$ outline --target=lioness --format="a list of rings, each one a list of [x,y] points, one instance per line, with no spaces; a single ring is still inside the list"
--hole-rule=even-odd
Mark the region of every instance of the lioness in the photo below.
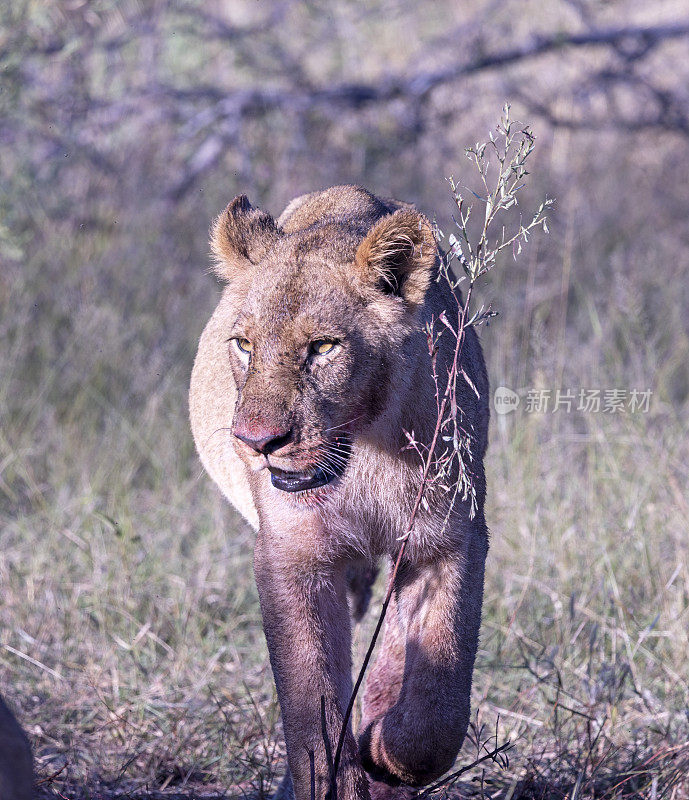
[[[334,751],[352,686],[347,587],[351,577],[397,552],[420,482],[419,455],[404,449],[405,429],[429,444],[437,417],[435,391],[424,325],[444,311],[457,312],[445,281],[437,281],[439,258],[431,224],[409,204],[379,198],[356,186],[340,186],[294,199],[277,220],[252,207],[245,196],[236,197],[214,223],[211,242],[218,276],[227,286],[202,335],[191,378],[190,415],[195,441],[205,468],[238,510],[258,530],[254,563],[265,632],[282,713],[293,794],[300,800],[327,795],[329,751]],[[488,538],[484,517],[485,480],[482,463],[488,431],[488,382],[479,340],[469,329],[460,359],[472,383],[458,387],[464,427],[471,432],[478,511],[472,518],[467,503],[459,503],[446,523],[447,497],[440,491],[423,508],[414,526],[387,619],[380,653],[368,676],[358,741],[349,729],[336,782],[339,800],[390,796],[390,785],[426,785],[450,768],[461,746],[469,720],[472,672],[477,646]],[[441,336],[436,369],[445,377],[454,345],[449,334]]]

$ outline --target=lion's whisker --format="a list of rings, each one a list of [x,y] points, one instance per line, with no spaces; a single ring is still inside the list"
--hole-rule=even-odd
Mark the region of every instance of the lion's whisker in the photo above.
[[[336,473],[341,473],[348,463],[348,459],[342,454],[333,450],[330,450],[323,448],[320,453],[319,463],[326,464]]]
[[[325,433],[347,426],[356,421],[365,415],[361,414],[343,423],[325,429],[324,432]]]
[[[347,463],[347,459],[335,453],[325,451],[321,453],[323,458],[330,463],[335,464],[339,464],[343,465]]]
[[[333,467],[324,460],[319,460],[321,461],[316,462],[316,469],[320,469],[328,475],[331,476],[336,477],[338,473],[336,471]]]
[[[333,467],[337,464],[325,453],[321,453],[319,458],[317,459],[316,463],[320,465],[323,464]]]
[[[210,441],[217,433],[222,432],[230,432],[231,434],[231,427],[219,427],[212,432],[206,441],[203,447],[207,446]]]
[[[351,449],[343,443],[335,443],[325,441],[319,447],[325,450],[329,450],[335,452],[340,452],[346,449]]]
[[[348,458],[342,454],[335,451],[328,450],[323,450],[321,451],[324,456],[329,458],[333,462],[340,463],[342,466],[348,462]]]

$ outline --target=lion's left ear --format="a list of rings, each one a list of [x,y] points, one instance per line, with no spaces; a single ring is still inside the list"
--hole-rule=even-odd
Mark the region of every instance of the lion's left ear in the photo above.
[[[245,195],[239,195],[233,199],[215,221],[211,230],[211,249],[216,258],[215,273],[221,279],[230,280],[243,270],[259,261],[276,243],[280,235],[273,217],[269,214],[253,207]]]
[[[371,229],[359,246],[355,258],[355,266],[364,281],[375,283],[383,292],[401,297],[412,307],[422,304],[433,276],[437,253],[437,246],[430,222],[425,216],[411,209],[402,209],[380,219]]]

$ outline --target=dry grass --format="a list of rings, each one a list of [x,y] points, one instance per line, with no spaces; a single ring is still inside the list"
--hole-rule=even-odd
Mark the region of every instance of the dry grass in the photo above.
[[[0,169],[0,648],[0,688],[17,710],[33,741],[41,797],[265,796],[275,789],[283,761],[283,745],[251,568],[252,536],[201,472],[187,427],[186,392],[195,343],[218,294],[205,272],[207,222],[234,193],[247,188],[273,212],[292,194],[345,179],[416,201],[446,224],[450,205],[442,176],[465,170],[460,148],[485,134],[507,94],[539,71],[536,66],[478,79],[465,90],[482,94],[469,113],[454,113],[448,92],[441,93],[427,133],[414,144],[397,143],[394,113],[349,115],[333,134],[315,119],[301,151],[292,149],[290,116],[263,122],[247,153],[231,153],[192,196],[171,204],[167,157],[178,156],[172,130],[148,128],[134,116],[109,144],[117,175],[102,174],[83,161],[53,160],[32,140],[6,151]],[[689,145],[678,134],[570,133],[529,118],[539,136],[531,197],[557,197],[549,238],[533,246],[519,263],[493,272],[484,293],[501,315],[482,335],[493,387],[653,389],[648,414],[528,414],[524,408],[492,420],[487,518],[492,532],[482,634],[473,699],[485,732],[514,740],[509,767],[486,766],[454,787],[459,793],[508,798],[680,798],[689,796],[689,535],[689,255],[686,203]],[[395,42],[418,13],[412,9],[385,34]],[[233,159],[250,163],[251,187],[233,176]],[[344,26],[340,58],[351,57],[352,27]],[[438,33],[439,21],[426,18],[420,37]],[[366,640],[366,626],[357,633],[357,664]],[[365,71],[385,52],[367,49]],[[191,51],[182,67],[195,69],[201,56]],[[459,764],[474,756],[468,743]]]
[[[26,265],[4,282],[2,317],[11,345],[3,351],[2,520],[3,551],[0,560],[3,686],[31,733],[45,796],[148,796],[189,786],[264,793],[274,790],[282,756],[276,703],[262,635],[251,566],[251,536],[201,473],[187,432],[185,392],[194,339],[213,298],[169,324],[158,309],[130,308],[117,293],[81,301],[67,332],[60,334],[56,305],[69,303],[69,273],[37,319],[32,299],[49,296],[56,284]],[[566,362],[569,386],[590,385],[592,365],[598,359],[596,385],[655,388],[650,414],[515,414],[494,419],[489,457],[491,543],[482,640],[473,700],[490,732],[499,716],[499,737],[515,739],[509,770],[488,769],[483,791],[504,790],[513,797],[566,797],[579,785],[579,797],[668,796],[687,768],[689,731],[687,671],[689,591],[686,488],[689,451],[683,415],[649,356],[639,353],[640,372],[624,379],[629,316],[608,306],[597,348],[588,342]],[[578,335],[569,327],[546,340],[542,320],[559,302],[558,293],[548,296],[546,266],[535,263],[542,300],[535,289],[519,315],[530,327],[516,325],[505,287],[493,289],[506,315],[482,334],[495,386],[553,385],[550,342]],[[523,343],[541,353],[500,372],[499,360],[507,342]],[[678,328],[651,334],[675,337],[671,348],[687,346]],[[672,288],[658,285],[670,308]]]

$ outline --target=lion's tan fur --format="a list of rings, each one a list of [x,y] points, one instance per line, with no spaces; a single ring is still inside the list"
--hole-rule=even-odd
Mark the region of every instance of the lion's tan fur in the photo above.
[[[321,701],[330,743],[336,741],[351,687],[350,625],[346,598],[351,576],[396,553],[418,489],[419,457],[405,449],[404,431],[413,431],[418,440],[429,442],[437,416],[424,324],[455,307],[445,284],[437,279],[437,253],[430,222],[408,204],[380,199],[358,187],[337,187],[294,199],[277,220],[251,207],[245,197],[236,198],[216,221],[211,235],[217,273],[227,284],[217,308],[202,335],[191,381],[190,414],[195,440],[204,466],[231,502],[258,531],[254,563],[265,629],[282,710],[291,778],[297,798],[310,797],[312,756],[317,798],[325,795],[329,776],[321,720]],[[462,503],[446,522],[446,501],[438,495],[417,518],[387,623],[384,644],[368,679],[359,743],[349,731],[337,784],[341,799],[391,796],[388,783],[425,784],[451,766],[468,725],[471,676],[477,643],[487,539],[483,510],[485,484],[482,463],[488,435],[487,377],[477,336],[468,330],[461,363],[479,395],[462,383],[459,399],[466,428],[472,431],[473,468],[479,508],[474,518]],[[275,488],[267,467],[302,474],[343,455],[338,437],[346,435],[349,449],[345,472],[331,484],[298,495]],[[265,430],[290,432],[286,444],[268,455],[258,453],[232,435]],[[307,343],[325,336],[337,343],[331,356],[311,358]],[[445,373],[454,344],[447,333],[440,339],[439,374]],[[244,357],[228,339],[238,336],[252,343],[251,357]]]

